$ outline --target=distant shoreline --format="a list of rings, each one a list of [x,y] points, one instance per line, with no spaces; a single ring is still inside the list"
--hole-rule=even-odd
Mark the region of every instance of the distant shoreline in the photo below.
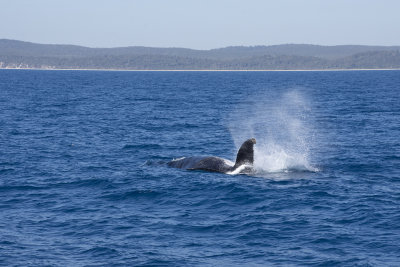
[[[257,70],[230,70],[202,69],[197,70],[195,69],[191,70],[181,69],[182,70],[176,69],[158,69],[160,70],[155,69],[141,70],[119,69],[60,69],[56,68],[52,69],[38,68],[0,68],[0,70],[28,70],[51,71],[106,71],[137,72],[309,72],[316,71],[320,72],[339,71],[399,71],[400,69],[385,69],[387,68],[373,69],[364,68],[356,69],[280,69],[272,70],[264,69],[266,70],[261,69]]]
[[[400,46],[363,46],[357,45],[325,46],[302,44],[292,44],[268,46],[245,46],[229,47],[207,50],[198,50],[179,48],[128,47],[106,48],[94,48],[66,45],[39,44],[14,40],[0,39],[0,68],[11,69],[79,70],[104,71],[337,71],[368,70],[385,70],[400,69]]]

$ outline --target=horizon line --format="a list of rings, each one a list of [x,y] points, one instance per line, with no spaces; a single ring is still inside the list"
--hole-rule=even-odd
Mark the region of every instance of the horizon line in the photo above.
[[[122,72],[335,72],[358,71],[400,71],[400,68],[396,68],[392,69],[388,68],[375,68],[377,69],[369,68],[358,68],[346,69],[342,68],[334,69],[260,69],[248,70],[244,69],[240,70],[218,69],[152,69],[105,69],[75,68],[71,69],[55,68],[6,68],[0,67],[0,71],[3,70],[23,70],[46,71],[99,71]]]

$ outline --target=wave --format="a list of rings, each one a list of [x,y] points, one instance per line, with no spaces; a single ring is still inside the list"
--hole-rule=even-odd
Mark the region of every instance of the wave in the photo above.
[[[149,199],[153,199],[163,194],[162,192],[152,190],[140,189],[136,189],[126,192],[119,192],[103,195],[102,198],[107,199],[113,201],[120,201],[130,199],[145,198]]]
[[[153,160],[147,160],[141,165],[144,166],[162,166],[166,165],[169,161],[170,160],[164,159],[160,159],[162,160],[158,159],[157,160],[151,159]],[[178,160],[177,158],[176,160]]]
[[[157,144],[126,144],[128,145],[124,145],[122,149],[153,149],[161,149],[162,147],[161,145]]]

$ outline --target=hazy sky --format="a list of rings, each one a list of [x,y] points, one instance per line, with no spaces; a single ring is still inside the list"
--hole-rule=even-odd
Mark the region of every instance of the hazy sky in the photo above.
[[[400,45],[400,0],[251,0],[98,0],[0,0],[0,38],[14,39],[42,43],[75,44],[93,47],[139,46],[166,47],[183,47],[199,49],[206,49],[237,45],[268,45],[290,43],[304,43],[328,45],[349,44],[384,45]]]

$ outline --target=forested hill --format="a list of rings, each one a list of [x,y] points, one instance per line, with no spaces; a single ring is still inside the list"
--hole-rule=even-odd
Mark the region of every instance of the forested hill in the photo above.
[[[301,44],[292,44],[268,46],[257,46],[247,47],[241,46],[207,50],[197,50],[181,48],[122,47],[116,48],[93,48],[71,45],[40,44],[4,39],[0,39],[0,68],[28,68],[51,69],[110,69],[133,70],[284,70],[341,69],[400,69],[400,46],[362,46],[356,45],[324,46]]]

